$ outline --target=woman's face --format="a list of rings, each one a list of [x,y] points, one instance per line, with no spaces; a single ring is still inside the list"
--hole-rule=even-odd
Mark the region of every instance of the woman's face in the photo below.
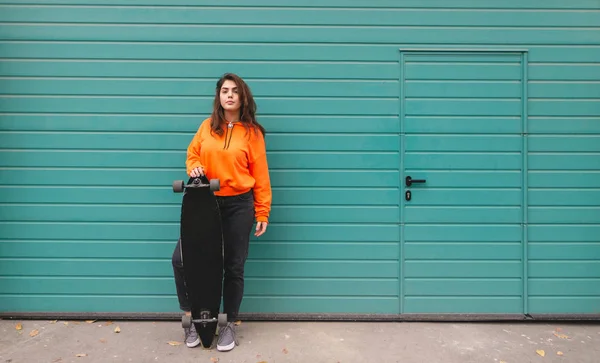
[[[220,99],[221,105],[225,111],[238,111],[241,105],[240,102],[237,85],[232,80],[226,80],[223,84],[220,91]]]

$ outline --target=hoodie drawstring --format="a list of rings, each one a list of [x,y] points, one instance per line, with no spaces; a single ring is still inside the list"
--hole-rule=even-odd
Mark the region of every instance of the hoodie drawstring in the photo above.
[[[233,132],[233,126],[234,126],[232,122],[229,122],[226,129],[226,133],[225,138],[223,150],[224,148],[224,150],[229,148]],[[231,132],[229,132],[229,129],[231,129]],[[229,139],[226,138],[229,136]]]

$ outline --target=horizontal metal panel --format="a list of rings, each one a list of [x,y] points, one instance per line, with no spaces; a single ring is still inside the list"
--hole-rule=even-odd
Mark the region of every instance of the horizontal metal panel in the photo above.
[[[158,296],[154,295],[144,296],[110,296],[100,295],[82,296],[72,295],[67,298],[63,295],[23,294],[25,295],[0,295],[0,301],[4,311],[28,312],[35,311],[53,312],[58,311],[63,312],[88,314],[90,311],[95,312],[107,312],[122,313],[126,312],[137,313],[173,312],[178,306],[177,298],[174,293],[169,296]]]
[[[447,62],[439,62],[437,56],[433,56],[430,60],[436,63],[427,63],[411,62],[409,57],[406,61],[404,78],[408,81],[413,80],[433,80],[437,81],[452,80],[485,80],[488,85],[500,80],[505,81],[521,81],[521,64],[501,64],[470,63],[467,62],[458,64]]]
[[[528,123],[529,132],[533,134],[574,134],[578,135],[587,134],[600,134],[600,117],[581,117],[577,116],[565,117],[559,117],[550,116],[546,117],[530,117]]]
[[[523,248],[520,243],[494,243],[490,242],[484,243],[454,243],[450,242],[434,243],[427,243],[420,242],[416,243],[405,243],[404,248],[404,260],[430,260],[434,259],[439,260],[514,260],[522,258]]]
[[[0,186],[0,194],[4,203],[31,203],[112,204],[122,205],[135,204],[179,204],[181,200],[181,194],[173,193],[171,184],[151,187],[135,186],[107,187],[97,186],[53,186],[31,185]],[[400,194],[398,188],[372,188],[356,185],[352,187],[300,187],[296,188],[272,187],[273,199],[273,205],[370,205],[378,205],[397,206]]]
[[[171,186],[174,180],[187,179],[184,166],[181,170],[126,169],[54,169],[44,170],[42,177],[39,169],[4,169],[0,176],[0,184],[21,185],[65,186],[132,186],[136,187],[155,186]],[[398,171],[317,171],[294,171],[270,170],[271,185],[281,187],[398,187],[399,181],[399,175]],[[505,175],[504,180],[508,179]]]
[[[25,295],[21,296],[7,295],[0,295],[0,301],[5,311],[62,311],[87,313],[91,311],[96,311],[121,313],[126,312],[138,313],[173,312],[178,305],[176,295],[172,294],[171,296],[71,296],[67,299],[61,295]],[[389,314],[398,312],[398,302],[396,297],[370,297],[366,299],[362,297],[287,297],[249,296],[244,298],[241,312],[272,313],[296,313],[300,311],[308,313],[365,313],[372,314],[382,313]]]
[[[404,238],[405,242],[472,242],[480,243],[493,242],[521,242],[522,226],[512,225],[429,225],[425,224],[421,225],[413,225],[404,226]]]
[[[528,228],[528,242],[600,242],[600,225],[530,225]]]
[[[530,261],[539,260],[600,260],[600,237],[596,243],[591,242],[585,243],[570,242],[558,243],[539,243],[533,242],[528,244],[528,257]]]
[[[523,303],[521,297],[514,297],[500,296],[492,297],[470,296],[453,297],[431,296],[429,297],[406,297],[404,304],[404,313],[427,313],[442,314],[444,313],[457,314],[461,313],[466,314],[521,314],[523,311]]]
[[[528,112],[530,116],[594,116],[592,117],[600,116],[600,102],[596,99],[574,100],[535,99],[529,101]],[[600,69],[596,72],[600,73]]]
[[[442,207],[438,206],[411,206],[411,201],[405,202],[404,219],[406,223],[454,223],[458,224],[462,223],[477,224],[520,224],[522,217],[521,207],[501,207],[497,206],[491,207],[476,207],[466,206],[456,207],[446,206]],[[412,190],[413,199],[418,199],[420,195],[426,193],[425,191]]]
[[[579,314],[598,314],[598,307],[600,304],[600,296],[538,296],[540,297],[529,297],[528,306],[531,313],[540,314],[566,314],[570,315]]]
[[[551,136],[533,135],[528,138],[529,152],[600,152],[600,135],[580,135],[576,136],[566,135],[557,136],[553,135]]]
[[[544,80],[549,81],[596,81],[600,80],[600,66],[596,64],[531,64],[528,71],[528,79],[532,81]],[[590,58],[589,63],[597,63]],[[563,85],[565,89],[568,89],[569,85]],[[588,94],[589,97],[592,94]],[[535,97],[532,94],[531,97]]]
[[[35,241],[30,240],[26,241],[1,241],[4,258],[34,258],[42,256],[46,258],[58,258],[77,259],[81,258],[104,259],[171,259],[178,239],[166,242],[160,241],[149,242],[127,241],[96,241],[87,239],[76,241],[51,241],[47,240]],[[253,241],[248,259],[273,260],[371,260],[397,260],[399,247],[397,243],[371,242],[367,243],[321,242],[312,241],[304,242],[267,242]]]
[[[528,212],[528,219],[529,223],[542,224],[596,224],[600,223],[600,205],[585,207],[551,207],[547,206],[539,207],[529,207]]]
[[[592,260],[578,261],[573,260],[569,261],[529,261],[528,268],[528,275],[532,278],[542,277],[549,278],[579,278],[583,277],[596,278],[600,278],[600,261],[596,259]],[[597,290],[592,293],[597,294]]]
[[[558,171],[579,170],[600,170],[600,153],[569,153],[565,154],[559,153],[538,153],[530,152],[528,156],[528,162],[529,170],[554,170]],[[553,146],[548,146],[552,148],[557,148],[561,147],[558,143]],[[573,149],[585,147],[585,145],[580,145],[577,147],[573,147]],[[540,144],[539,146],[543,148]]]
[[[190,137],[195,133],[203,120],[211,115],[205,113],[189,115],[183,115],[167,114],[163,115],[151,114],[142,115],[128,114],[84,114],[11,114],[3,115],[0,130],[15,131],[51,131],[102,132],[190,132]],[[368,133],[399,133],[399,122],[397,116],[346,116],[332,115],[326,116],[304,115],[259,115],[258,120],[267,129],[267,133],[295,132],[300,133],[339,133],[341,129],[347,134]]]
[[[351,48],[343,44],[272,43],[268,42],[238,43],[217,43],[205,42],[191,43],[169,42],[69,42],[58,40],[54,41],[26,41],[20,42],[0,41],[0,58],[46,59],[117,60],[121,59],[138,60],[198,60],[200,53],[203,60],[258,61],[380,61],[398,61],[398,48],[394,46],[371,44],[354,44]],[[527,44],[529,67],[551,67],[550,62],[578,63],[594,63],[600,55],[600,47],[593,45],[586,46],[572,45],[545,45]],[[467,55],[455,53],[436,55],[436,60],[454,62],[490,62],[497,63],[520,62],[520,54],[510,53],[478,56],[471,53]],[[407,58],[415,61],[422,60],[429,60],[431,56],[407,54]],[[565,75],[546,73],[546,68],[537,70],[538,75],[548,74],[550,78],[563,77]],[[473,45],[468,48],[488,49],[487,45]],[[577,63],[568,68],[569,72],[577,72]],[[445,44],[431,47],[451,47]],[[378,6],[374,2],[369,7]],[[430,3],[421,3],[420,7]],[[570,66],[565,64],[556,67]]]
[[[405,150],[408,152],[414,152],[418,151],[425,152],[516,152],[521,152],[522,148],[522,137],[515,135],[420,135],[407,135],[405,138]]]
[[[92,95],[105,96],[179,96],[214,97],[216,80],[196,79],[115,79],[81,78],[77,79],[63,78],[7,78],[2,80],[3,86],[0,90],[0,94],[7,95],[75,95],[88,96]],[[399,93],[398,81],[380,81],[368,80],[352,81],[330,80],[274,80],[251,79],[246,81],[257,101],[264,97],[352,97],[364,98],[383,97],[398,97]]]
[[[180,97],[112,97],[101,96],[95,97],[68,97],[17,96],[0,98],[0,112],[7,113],[95,113],[150,114],[197,114],[203,111],[212,109],[212,98]],[[287,98],[265,98],[256,100],[262,113],[270,114],[307,115],[315,114],[352,115],[398,115],[398,101],[394,99],[328,99],[318,98],[294,100]]]
[[[427,8],[472,9],[497,9],[499,5],[493,0],[456,0],[449,4],[446,0],[431,0],[424,3],[419,0],[406,0],[400,3],[394,0],[381,0],[374,4],[369,0],[356,0],[350,4],[344,0],[308,0],[305,5],[314,7],[355,8],[371,7],[377,9],[382,7],[385,11],[389,8]],[[596,0],[573,0],[568,3],[558,0],[545,1],[543,9],[536,3],[519,0],[507,0],[503,2],[504,9],[532,9],[536,11],[544,9],[597,9],[598,5]],[[296,7],[298,5],[284,0],[255,0],[250,4],[245,0],[232,0],[206,1],[200,6],[196,0],[171,0],[170,6],[194,6],[202,8],[209,6],[223,6],[230,7],[234,6],[279,7],[283,8]],[[106,6],[115,5],[129,5],[146,6],[159,5],[164,6],[164,0],[111,0],[95,0],[91,2],[87,0],[28,0],[27,3],[45,5],[53,4],[66,5],[102,5]],[[0,4],[14,4],[14,0],[0,0]]]
[[[319,4],[321,8],[302,8],[268,7],[223,8],[221,4],[216,7],[196,3],[199,7],[120,7],[51,7],[47,8],[14,6],[9,5],[0,7],[0,21],[8,22],[73,23],[96,23],[171,24],[201,25],[242,24],[254,25],[258,22],[267,25],[290,25],[391,26],[407,25],[420,26],[504,26],[511,27],[524,26],[528,27],[533,26],[543,27],[549,24],[559,27],[585,27],[600,26],[600,21],[594,12],[524,12],[520,10],[496,9],[475,12],[469,9],[454,11],[451,17],[446,9],[433,9],[426,11],[419,9],[406,9],[406,4],[399,4],[385,10],[364,8],[360,10],[339,8],[335,9],[326,8],[327,4]],[[350,2],[347,6],[357,6]]]
[[[487,82],[456,81],[452,80],[446,81],[442,81],[443,78],[435,78],[430,81],[406,81],[404,87],[404,95],[408,98],[471,98],[475,99],[484,98],[511,98],[520,97],[523,86],[519,81],[509,82],[505,81],[496,83],[492,82]],[[448,74],[452,74],[450,70]]]
[[[78,241],[89,239],[92,235],[94,240],[131,241],[176,241],[179,235],[179,223],[81,223],[69,222],[63,223],[53,222],[49,223],[31,222],[22,223],[16,222],[1,222],[0,227],[3,231],[2,240],[32,239],[49,240]],[[326,240],[332,242],[338,241],[353,242],[391,242],[399,240],[399,229],[397,225],[351,223],[351,224],[271,224],[265,234],[260,237],[260,241],[313,241]],[[252,240],[257,239],[252,236]]]
[[[521,118],[517,116],[513,117],[484,116],[480,117],[466,116],[406,116],[404,119],[404,131],[408,134],[416,133],[447,134],[518,134],[522,131],[522,122]]]
[[[172,266],[164,261],[156,260],[137,260],[133,261],[121,260],[96,260],[92,259],[80,260],[22,259],[1,259],[0,275],[37,276],[73,276],[75,271],[78,276],[125,277],[167,277],[173,275]],[[398,277],[398,262],[342,261],[338,262],[330,261],[325,262],[315,261],[262,261],[248,260],[245,269],[245,274],[248,278],[257,277],[292,277],[296,278],[307,277],[342,277],[369,278]]]
[[[426,179],[426,185],[417,184],[413,184],[412,188],[416,190],[423,188],[499,188],[505,189],[521,188],[522,184],[522,177],[520,172],[516,171],[497,171],[493,172],[487,171],[439,171],[406,169],[405,175],[410,176],[414,179]]]
[[[537,82],[533,81],[528,83],[528,94],[530,98],[538,99],[543,98],[572,99],[583,98],[583,99],[592,98],[600,98],[600,82],[593,83],[585,82],[578,83],[574,82],[564,83],[566,82]],[[561,66],[560,74],[565,70]]]
[[[175,295],[175,286],[172,277],[156,278],[122,278],[118,279],[98,277],[94,278],[34,277],[3,277],[3,283],[0,287],[0,295],[4,294],[23,295],[29,294],[46,295],[111,295],[118,299],[123,295],[131,296],[136,295],[162,295],[171,297]],[[337,296],[388,296],[393,297],[398,295],[398,282],[394,279],[281,279],[262,279],[247,278],[245,282],[245,294],[244,298],[263,295],[285,297],[295,297],[304,295],[330,297]]]
[[[520,206],[522,202],[522,193],[520,189],[477,189],[463,188],[459,185],[454,188],[416,190],[410,202],[404,202],[408,205],[415,206],[430,206],[434,207],[443,206]]]
[[[528,202],[529,206],[600,206],[600,188],[595,189],[566,190],[562,189],[530,189],[528,192]]]
[[[529,280],[528,290],[531,297],[539,297],[550,296],[555,297],[560,296],[574,298],[583,296],[588,297],[596,296],[600,299],[600,291],[598,287],[600,284],[600,278],[571,278],[567,279],[553,278],[533,278]]]
[[[398,297],[380,296],[357,297],[351,296],[342,297],[332,296],[319,296],[315,297],[309,296],[285,297],[275,296],[249,296],[244,298],[241,308],[243,312],[250,312],[271,314],[273,312],[297,314],[299,311],[303,313],[314,313],[321,314],[326,313],[370,314],[398,314]]]
[[[444,98],[439,99],[406,99],[404,112],[408,116],[520,116],[522,113],[522,105],[520,99],[506,99],[498,100],[476,99],[456,99],[452,100]]]
[[[191,26],[163,25],[160,32],[155,32],[156,25],[125,24],[114,24],[109,27],[98,25],[65,24],[58,27],[52,24],[25,25],[21,24],[5,24],[0,30],[0,40],[60,40],[83,41],[122,41],[199,42],[313,42],[317,39],[322,43],[361,43],[424,44],[431,43],[433,38],[438,44],[457,44],[457,39],[463,44],[496,44],[504,46],[506,44],[555,44],[598,45],[598,31],[592,28],[582,28],[560,29],[548,27],[532,31],[526,28],[508,27],[482,27],[483,31],[477,31],[469,27],[447,28],[440,32],[440,27],[415,27],[411,26],[393,27],[381,27],[377,26],[357,27],[348,32],[348,27],[272,25],[274,26],[229,25],[225,28],[218,26],[194,26],[194,31],[190,31]]]
[[[496,260],[492,261],[453,261],[449,262],[445,261],[406,261],[404,269],[406,278],[429,277],[437,278],[441,277],[450,278],[469,278],[475,276],[479,278],[497,278],[501,277],[508,278],[517,278],[522,276],[522,265],[520,261],[509,261]]]
[[[185,165],[186,152],[144,151],[114,151],[110,150],[94,151],[54,151],[46,150],[40,151],[18,150],[4,151],[0,148],[0,166],[5,167],[104,167],[117,168],[134,167],[157,168],[180,168]],[[366,153],[310,152],[282,152],[272,151],[267,153],[268,162],[271,169],[396,169],[399,164],[399,153]]]
[[[385,63],[339,62],[289,62],[261,61],[231,62],[198,60],[194,61],[115,61],[95,60],[80,61],[66,60],[3,60],[0,76],[25,77],[115,77],[138,78],[180,78],[184,79],[205,78],[216,79],[222,74],[228,72],[236,73],[245,78],[276,79],[284,78],[303,79],[377,79],[398,80],[399,70],[397,64],[390,62]]]
[[[520,153],[487,153],[483,152],[479,153],[447,152],[427,152],[409,153],[407,152],[404,157],[404,168],[415,170],[421,169],[454,171],[452,170],[490,170],[494,171],[505,170],[521,170],[522,166],[522,157]],[[441,147],[445,146],[440,141]]]
[[[595,171],[579,171],[575,172],[551,171],[530,171],[528,174],[528,183],[530,188],[557,188],[561,189],[568,188],[597,188],[600,184],[600,171],[593,170]]]
[[[4,204],[0,210],[0,219],[4,221],[59,222],[162,222],[179,223],[181,215],[181,206],[176,204],[172,205],[139,205],[135,206],[123,205],[48,205],[10,205]],[[269,222],[274,223],[399,223],[399,211],[397,207],[373,206],[341,206],[337,207],[329,206],[273,206]]]
[[[405,290],[404,292],[406,300],[411,300],[418,297],[435,296],[441,299],[445,297],[458,297],[463,296],[467,297],[482,296],[521,296],[523,288],[521,279],[451,279],[443,278],[439,279],[431,278],[409,278],[404,281]]]

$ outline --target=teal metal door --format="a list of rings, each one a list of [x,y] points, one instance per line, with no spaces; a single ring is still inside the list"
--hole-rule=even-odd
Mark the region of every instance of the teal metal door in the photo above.
[[[402,132],[401,204],[402,208],[402,312],[406,314],[440,313],[519,314],[524,312],[524,292],[523,187],[523,128],[525,95],[523,57],[520,53],[462,52],[402,52],[401,106]]]

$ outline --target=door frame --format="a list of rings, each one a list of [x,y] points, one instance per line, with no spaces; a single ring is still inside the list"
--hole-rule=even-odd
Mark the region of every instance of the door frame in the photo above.
[[[399,101],[398,105],[399,119],[399,149],[400,155],[399,178],[399,192],[400,223],[399,227],[400,243],[398,260],[399,264],[399,292],[398,311],[402,317],[420,320],[426,319],[438,320],[447,317],[452,318],[453,314],[406,314],[404,310],[405,288],[404,283],[405,252],[404,254],[405,238],[404,234],[405,228],[405,201],[404,194],[406,187],[404,183],[405,173],[404,169],[405,153],[405,76],[406,54],[414,55],[465,54],[499,54],[503,55],[510,54],[519,55],[521,59],[522,101],[521,124],[522,156],[521,188],[522,196],[521,228],[522,238],[522,255],[523,283],[522,288],[523,316],[530,317],[528,306],[528,216],[528,132],[528,62],[529,50],[525,48],[494,46],[456,46],[446,45],[422,46],[407,44],[399,47]],[[479,314],[461,314],[468,315],[475,319],[479,317],[488,318]],[[507,319],[514,319],[516,315],[512,314]]]

